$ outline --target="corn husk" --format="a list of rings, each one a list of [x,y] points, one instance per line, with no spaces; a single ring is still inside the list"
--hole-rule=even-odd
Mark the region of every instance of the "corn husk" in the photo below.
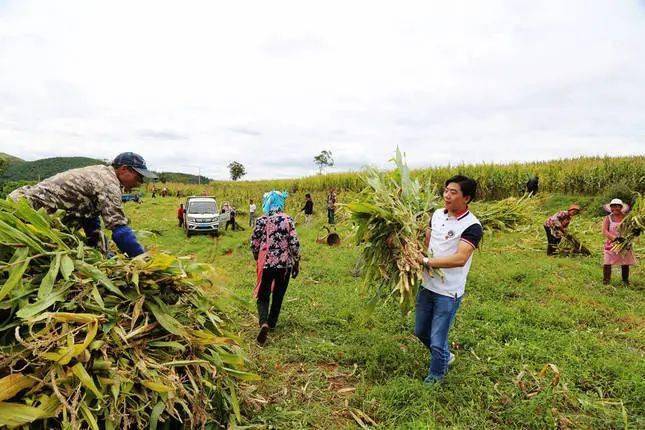
[[[108,260],[96,249],[85,247],[82,238],[61,224],[61,213],[50,216],[41,210],[35,211],[24,200],[17,202],[0,201],[0,390],[0,426],[27,426],[31,428],[112,429],[156,428],[158,424],[172,420],[183,422],[187,429],[208,425],[216,429],[240,418],[236,391],[238,382],[258,378],[245,370],[245,357],[234,336],[226,333],[226,313],[233,300],[224,290],[210,284],[208,278],[212,268],[155,251],[129,260],[120,255]],[[215,294],[206,294],[206,287]]]
[[[366,289],[370,296],[370,304],[374,305],[380,300],[398,296],[401,309],[405,314],[413,307],[424,269],[420,261],[424,255],[423,238],[432,213],[437,206],[438,200],[436,191],[428,182],[422,185],[416,180],[411,179],[409,170],[399,149],[393,161],[396,166],[396,170],[386,173],[369,168],[362,177],[366,186],[355,201],[346,205],[355,227],[355,237],[358,244],[362,246],[360,263]],[[430,276],[443,276],[442,271],[438,269],[431,269]]]
[[[612,251],[616,253],[625,253],[632,249],[634,241],[639,237],[641,233],[645,228],[645,207],[643,207],[642,196],[639,194],[636,199],[635,203],[618,227],[618,238],[613,241]]]

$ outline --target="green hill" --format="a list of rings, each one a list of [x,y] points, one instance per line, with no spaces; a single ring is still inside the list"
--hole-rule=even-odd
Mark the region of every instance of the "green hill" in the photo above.
[[[70,169],[99,164],[104,164],[101,160],[85,157],[55,157],[31,161],[26,161],[10,163],[0,177],[0,182],[19,181],[35,181],[46,178]]]
[[[193,175],[184,173],[172,172],[164,172],[159,174],[159,181],[162,182],[183,183],[186,184],[208,184],[211,180],[208,178],[203,176],[199,177],[197,175]]]
[[[26,161],[6,153],[0,153],[0,160],[5,160],[6,164],[5,169],[0,163],[0,185],[9,182],[36,181],[44,179],[66,170],[100,164],[105,164],[102,160],[85,157],[58,157],[48,158],[31,161]],[[199,179],[197,175],[175,172],[165,172],[159,175],[161,180],[171,182],[191,184],[206,184],[210,182],[209,178],[202,176]]]
[[[24,162],[26,161],[22,159],[11,155],[6,153],[0,152],[0,159],[7,160],[5,161],[9,164],[15,164]]]

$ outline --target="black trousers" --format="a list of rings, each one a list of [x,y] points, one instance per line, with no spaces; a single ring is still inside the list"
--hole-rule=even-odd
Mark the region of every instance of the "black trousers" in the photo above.
[[[232,230],[234,231],[236,230],[235,221],[235,217],[230,217],[230,219],[226,222],[225,226],[225,230],[228,230],[229,225],[232,226]]]
[[[257,300],[257,306],[260,326],[266,323],[272,328],[276,327],[281,308],[283,299],[287,289],[291,273],[291,268],[278,268],[276,269],[264,269]],[[274,291],[271,293],[271,286],[274,281],[275,283]]]
[[[335,209],[328,208],[327,213],[328,219],[328,223],[330,224],[334,224],[335,222]]]
[[[551,255],[555,253],[557,250],[558,246],[561,241],[561,238],[558,238],[552,235],[550,227],[544,226],[547,238],[547,255]]]

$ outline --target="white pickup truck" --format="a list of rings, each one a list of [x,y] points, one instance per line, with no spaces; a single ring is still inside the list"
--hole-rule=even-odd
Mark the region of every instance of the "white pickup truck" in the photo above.
[[[188,237],[195,233],[204,232],[216,236],[219,232],[220,223],[224,223],[228,220],[229,214],[225,213],[219,214],[218,207],[215,197],[209,196],[191,196],[187,198],[185,205],[184,220],[185,232]]]

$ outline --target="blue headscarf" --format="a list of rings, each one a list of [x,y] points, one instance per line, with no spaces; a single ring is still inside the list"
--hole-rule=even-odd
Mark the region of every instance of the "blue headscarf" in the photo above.
[[[285,204],[285,200],[289,194],[285,191],[280,192],[274,190],[269,192],[268,192],[263,195],[263,210],[265,214],[269,214],[274,213],[278,211],[284,210]]]

